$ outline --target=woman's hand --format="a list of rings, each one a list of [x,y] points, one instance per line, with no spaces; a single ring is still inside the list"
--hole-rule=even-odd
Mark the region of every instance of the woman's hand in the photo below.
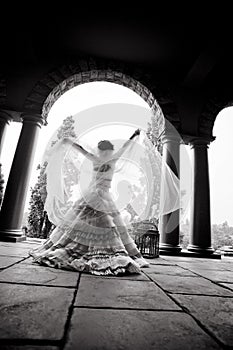
[[[140,129],[136,129],[138,130],[135,130],[134,134],[130,137],[131,140],[138,135],[139,135],[141,130]]]
[[[67,137],[66,137],[62,139],[62,142],[66,144],[70,144],[73,142]]]

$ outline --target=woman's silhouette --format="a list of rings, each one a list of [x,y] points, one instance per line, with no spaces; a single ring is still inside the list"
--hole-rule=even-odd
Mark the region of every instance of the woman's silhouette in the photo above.
[[[62,143],[70,146],[76,149],[92,162],[93,172],[91,183],[85,191],[80,199],[74,203],[72,207],[68,210],[64,218],[57,223],[55,229],[45,243],[41,245],[38,249],[31,251],[30,254],[37,263],[54,267],[87,272],[98,275],[115,275],[125,273],[140,273],[140,268],[149,266],[139,251],[133,239],[129,234],[122,218],[119,210],[110,192],[111,184],[117,162],[136,136],[140,134],[140,130],[138,128],[134,133],[117,152],[114,152],[114,146],[110,141],[106,140],[98,142],[98,151],[96,155],[86,151],[83,147],[67,138],[63,139]]]

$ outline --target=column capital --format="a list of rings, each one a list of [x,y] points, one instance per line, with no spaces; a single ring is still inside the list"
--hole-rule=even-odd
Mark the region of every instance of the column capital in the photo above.
[[[207,146],[217,138],[213,136],[207,136],[203,137],[188,135],[182,135],[183,142],[186,144],[189,144],[192,148],[199,147],[209,147]]]
[[[23,113],[22,116],[22,120],[24,124],[28,123],[35,124],[40,127],[44,124],[44,121],[41,115],[39,114],[33,114]]]
[[[181,140],[181,138],[179,134],[171,133],[163,133],[165,134],[161,135],[161,139],[160,137],[162,144],[164,144],[169,142],[173,143],[177,143],[180,144]]]
[[[9,124],[12,119],[13,119],[11,115],[5,111],[1,110],[0,111],[0,120],[2,120],[7,124]]]

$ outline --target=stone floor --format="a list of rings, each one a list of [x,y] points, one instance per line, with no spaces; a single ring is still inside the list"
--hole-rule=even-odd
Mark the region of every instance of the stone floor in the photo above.
[[[28,250],[37,245],[39,241],[32,240],[18,243],[0,243],[0,349],[61,350],[79,349],[83,350],[92,349],[110,350],[117,349],[127,350],[174,349],[180,350],[185,349],[233,349],[233,258],[209,259],[164,256],[150,261],[152,266],[144,269],[141,275],[118,277],[97,277],[90,275],[58,270],[35,265],[28,256]]]

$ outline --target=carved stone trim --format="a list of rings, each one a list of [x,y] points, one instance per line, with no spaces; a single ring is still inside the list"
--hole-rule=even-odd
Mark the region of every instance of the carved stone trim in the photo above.
[[[7,89],[6,84],[6,78],[4,76],[0,76],[0,106],[5,106],[6,104]]]
[[[213,97],[208,99],[201,114],[201,116],[199,120],[199,135],[208,136],[212,137],[212,133],[215,121],[217,116],[220,111],[229,105],[228,101],[224,99],[218,99]]]
[[[58,67],[44,76],[35,86],[27,98],[24,105],[24,111],[30,113],[36,113],[41,114],[46,124],[47,116],[52,106],[60,96],[67,91],[81,84],[90,82],[101,81],[105,81],[119,84],[128,88],[135,92],[145,100],[154,112],[157,112],[159,108],[163,112],[155,116],[160,120],[158,121],[162,130],[164,123],[164,117],[172,123],[178,131],[180,127],[180,122],[176,106],[166,90],[154,84],[156,79],[139,67],[130,66],[120,62],[110,61],[106,61],[90,58],[85,60],[84,59]]]

